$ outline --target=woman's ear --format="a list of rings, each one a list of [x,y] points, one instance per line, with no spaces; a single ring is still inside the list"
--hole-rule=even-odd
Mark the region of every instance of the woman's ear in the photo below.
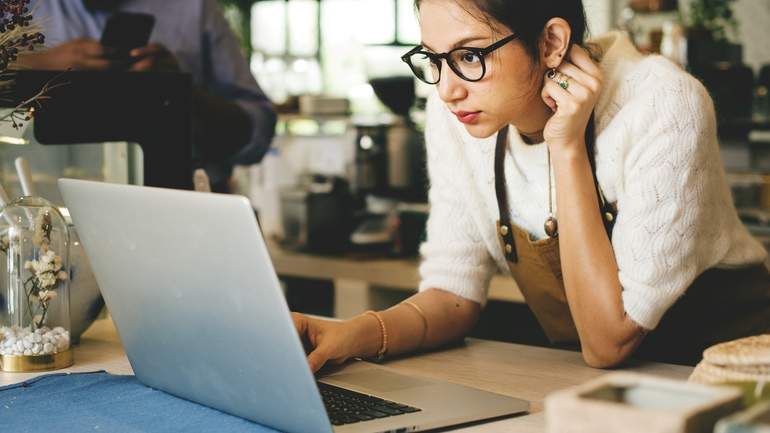
[[[550,69],[558,67],[566,57],[570,46],[571,34],[571,28],[568,22],[562,18],[553,18],[547,22],[542,35],[541,42],[541,63]]]

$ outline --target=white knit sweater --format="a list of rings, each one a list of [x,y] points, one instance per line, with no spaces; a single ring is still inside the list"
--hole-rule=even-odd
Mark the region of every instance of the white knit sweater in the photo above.
[[[611,241],[618,264],[624,307],[630,318],[647,329],[654,329],[663,315],[703,271],[713,267],[729,268],[761,263],[768,253],[748,232],[737,216],[720,157],[713,104],[705,88],[695,79],[661,56],[642,56],[622,33],[611,33],[596,40],[605,53],[600,64],[605,83],[596,108],[596,156],[598,180],[609,202],[616,202],[619,210]],[[434,92],[428,102],[426,131],[431,211],[427,226],[427,241],[422,245],[421,290],[437,287],[484,305],[491,277],[497,268],[509,274],[496,234],[495,223],[498,218],[493,171],[495,136],[479,140],[469,135]],[[547,211],[546,144],[524,145],[515,128],[511,128],[505,166],[512,221],[527,230],[533,238],[545,238],[543,226]]]

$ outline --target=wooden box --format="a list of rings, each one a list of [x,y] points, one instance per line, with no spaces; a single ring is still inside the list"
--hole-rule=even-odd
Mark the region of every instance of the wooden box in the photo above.
[[[740,391],[733,388],[700,385],[632,373],[611,373],[577,387],[553,393],[545,399],[547,433],[712,433],[717,421],[741,409],[742,399]]]

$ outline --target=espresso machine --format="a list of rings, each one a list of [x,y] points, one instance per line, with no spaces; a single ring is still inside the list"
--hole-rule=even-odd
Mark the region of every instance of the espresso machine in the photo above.
[[[423,133],[416,126],[410,116],[410,111],[416,100],[414,76],[393,76],[371,79],[370,83],[380,101],[392,112],[387,119],[367,123],[361,122],[356,125],[355,166],[353,181],[353,191],[366,205],[363,220],[351,236],[351,244],[362,249],[379,250],[398,255],[412,255],[416,253],[427,215],[427,173]]]

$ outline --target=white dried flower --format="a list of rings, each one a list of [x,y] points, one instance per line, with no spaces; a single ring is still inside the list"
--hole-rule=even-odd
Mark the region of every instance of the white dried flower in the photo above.
[[[49,289],[56,285],[57,281],[55,275],[49,272],[38,275],[38,279],[41,289]]]
[[[35,223],[35,231],[33,242],[38,248],[38,260],[31,260],[24,263],[24,268],[32,274],[30,279],[26,280],[24,284],[29,303],[36,297],[37,306],[31,313],[33,322],[32,327],[40,329],[44,324],[48,310],[50,301],[55,299],[59,295],[55,291],[56,287],[60,281],[67,281],[68,273],[63,269],[62,258],[50,249],[51,218],[47,211],[40,211],[37,216]]]
[[[58,294],[54,291],[50,290],[40,291],[39,296],[40,302],[42,302],[46,303],[56,298]]]
[[[47,252],[40,257],[40,261],[45,264],[49,264],[53,262],[54,262],[56,256],[54,252],[52,250],[48,250]]]

